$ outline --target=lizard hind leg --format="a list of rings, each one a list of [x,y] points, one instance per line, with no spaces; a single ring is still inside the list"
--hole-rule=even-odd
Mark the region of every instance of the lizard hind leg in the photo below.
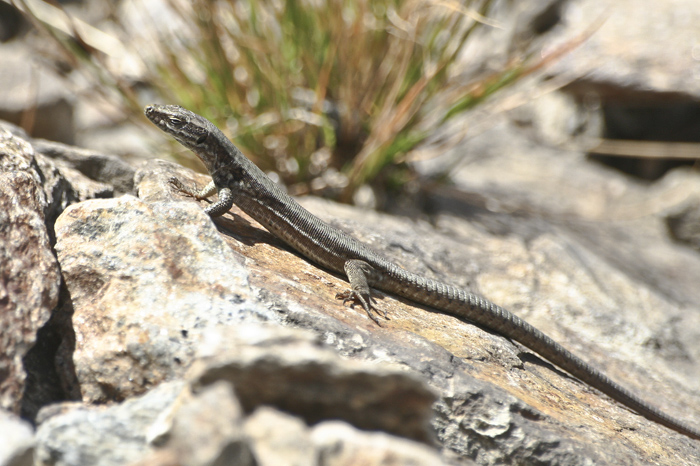
[[[385,319],[389,320],[386,311],[382,311],[374,305],[374,300],[371,295],[370,288],[366,277],[373,272],[373,268],[366,262],[359,260],[347,260],[344,265],[344,269],[351,286],[351,290],[336,294],[336,299],[342,299],[344,304],[348,302],[359,302],[362,306],[368,315],[377,325],[382,326],[377,316],[381,314]]]

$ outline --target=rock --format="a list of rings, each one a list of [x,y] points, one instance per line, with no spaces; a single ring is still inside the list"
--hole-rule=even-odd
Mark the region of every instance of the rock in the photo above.
[[[680,243],[684,243],[700,251],[700,202],[697,201],[689,203],[676,211],[669,214],[666,218],[666,223],[670,233],[673,238]]]
[[[76,350],[73,358],[84,401],[93,402],[119,401],[143,392],[165,380],[181,375],[190,363],[203,331],[208,327],[235,325],[244,319],[267,319],[269,312],[258,305],[248,284],[248,273],[243,265],[244,257],[230,250],[199,208],[191,203],[175,202],[155,202],[149,205],[128,195],[117,199],[96,200],[71,206],[57,219],[57,255],[74,310],[73,321],[76,334]],[[143,192],[149,189],[142,184],[139,189]],[[162,185],[163,192],[168,192],[167,185]]]
[[[74,123],[72,102],[74,98],[68,90],[69,86],[55,74],[33,64],[32,51],[26,44],[16,41],[0,47],[0,60],[3,64],[0,71],[0,119],[19,124],[26,119],[29,104],[31,105],[33,118],[31,122],[33,136],[59,141],[68,144],[74,143]]]
[[[139,460],[155,450],[147,441],[149,430],[163,413],[173,409],[185,388],[183,382],[172,382],[163,384],[146,394],[112,406],[82,406],[74,404],[68,405],[65,412],[55,414],[43,420],[36,433],[35,464],[50,464],[58,466],[120,466]]]
[[[42,203],[42,209],[46,224],[52,243],[54,242],[54,226],[56,218],[70,204],[88,199],[114,196],[114,189],[105,176],[110,173],[117,175],[116,181],[120,187],[128,188],[129,184],[124,179],[133,176],[133,170],[129,171],[123,163],[115,162],[113,157],[55,143],[32,139],[20,128],[9,123],[0,121],[0,130],[11,136],[26,147],[26,158],[40,181],[44,196]],[[16,168],[14,163],[10,163],[6,170],[12,170]],[[99,179],[106,180],[102,183]]]
[[[700,4],[692,0],[674,0],[655,3],[640,9],[634,1],[583,0],[569,3],[563,15],[560,27],[552,31],[544,48],[549,51],[594,32],[577,47],[549,66],[545,72],[563,82],[568,81],[563,90],[576,98],[581,108],[596,108],[602,118],[600,139],[590,150],[593,159],[645,180],[655,181],[677,166],[691,166],[698,157],[700,137],[700,47],[697,42],[697,23],[700,19]]]
[[[229,465],[252,466],[256,464],[243,430],[243,412],[230,384],[223,382],[218,382],[204,389],[177,410],[165,448],[171,449],[181,465],[186,466]]]
[[[317,451],[316,456],[319,466],[338,466],[359,464],[371,466],[380,466],[388,464],[411,466],[437,466],[446,464],[435,451],[422,444],[391,436],[381,432],[363,432],[339,421],[331,421],[321,423],[313,428],[311,439]]]
[[[44,408],[39,415],[34,462],[57,464],[213,464],[235,455],[258,464],[280,464],[282,451],[291,464],[334,464],[351,462],[415,464],[629,464],[694,465],[700,463],[699,443],[642,418],[498,334],[383,293],[376,293],[379,307],[390,316],[379,328],[361,309],[344,306],[334,296],[349,284],[296,254],[237,209],[211,223],[191,199],[174,192],[166,181],[172,175],[203,187],[207,178],[162,162],[150,162],[135,175],[135,197],[73,203],[130,191],[128,166],[86,153],[97,171],[83,170],[81,159],[52,160],[39,153],[41,144],[13,131],[14,144],[35,144],[34,155],[21,160],[32,169],[7,171],[41,181],[25,197],[45,200],[32,205],[32,224],[47,231],[35,244],[50,252],[55,217],[58,254],[66,285],[56,306],[30,307],[38,315],[6,327],[23,342],[7,348],[13,370],[11,404],[21,392],[21,360],[33,361],[26,349],[37,339],[42,361],[55,370],[53,389],[65,399],[83,397],[87,405],[62,403]],[[600,108],[581,111],[593,91],[605,106],[644,97],[649,102],[680,101],[680,121],[693,114],[686,99],[698,97],[692,24],[698,8],[687,0],[675,0],[640,9],[628,2],[610,5],[595,0],[527,2],[514,6],[503,33],[515,42],[479,48],[490,63],[464,55],[478,74],[502,68],[502,57],[522,42],[550,48],[579,36],[603,6],[613,11],[601,31],[545,72],[573,78],[572,85],[533,115],[525,111],[476,135],[453,152],[471,162],[454,174],[459,192],[443,188],[428,191],[429,212],[393,217],[307,198],[302,201],[312,212],[356,236],[407,269],[478,292],[517,313],[625,386],[670,414],[697,425],[700,342],[700,258],[692,249],[669,240],[665,224],[700,187],[697,172],[675,170],[653,185],[643,185],[588,163],[583,151],[563,152],[555,147],[577,148],[576,136],[600,137],[603,123]],[[687,211],[672,231],[686,240],[691,212]],[[276,325],[307,329],[313,336],[282,332]],[[52,396],[40,395],[41,402],[22,402],[34,410]],[[51,146],[43,153],[60,154],[68,147]],[[13,177],[11,188],[31,184]],[[108,181],[118,175],[117,190]],[[268,321],[264,329],[250,322]],[[480,111],[471,120],[486,120]],[[53,316],[34,337],[53,309]]]
[[[700,455],[692,442],[633,413],[559,371],[520,346],[454,318],[376,292],[379,306],[391,317],[380,328],[360,309],[345,308],[334,296],[348,287],[346,281],[317,267],[292,252],[236,208],[216,221],[220,234],[190,198],[176,194],[166,182],[172,175],[203,186],[207,179],[170,164],[151,161],[136,176],[137,199],[130,197],[82,202],[64,211],[56,225],[58,255],[73,308],[76,333],[75,371],[86,401],[107,402],[131,397],[167,380],[182,377],[197,352],[205,358],[194,365],[196,395],[214,382],[232,381],[245,414],[266,403],[296,414],[305,425],[335,416],[356,427],[371,428],[426,442],[437,441],[444,457],[458,464],[537,461],[550,464],[633,463],[652,454],[659,464],[693,463]],[[508,164],[502,162],[496,172],[504,181],[484,189],[484,199],[503,193],[504,202],[517,202],[517,216],[489,202],[471,209],[470,223],[445,211],[433,218],[440,232],[427,223],[394,218],[307,198],[302,201],[313,212],[371,245],[408,269],[476,290],[515,311],[634,391],[657,394],[653,402],[675,416],[693,418],[693,381],[697,379],[697,316],[689,310],[698,287],[690,287],[699,264],[645,223],[634,222],[634,233],[619,227],[591,227],[590,220],[563,225],[552,220],[570,208],[596,218],[615,208],[603,195],[620,193],[613,189],[602,193],[597,210],[566,195],[519,199],[514,182],[508,198]],[[152,439],[151,448],[141,447],[131,460],[174,465],[182,454],[164,446],[170,429],[150,429],[142,443]],[[312,330],[317,339],[269,338],[240,324],[248,320],[265,320]],[[375,364],[385,361],[402,368],[401,373],[354,368],[320,348],[319,340],[346,357]],[[427,380],[440,397],[433,407],[432,432],[425,434],[427,400],[414,376]],[[664,267],[680,262],[688,277],[665,277]],[[588,177],[593,191],[597,174],[573,163],[569,169]],[[209,458],[226,455],[225,441],[212,443]],[[544,154],[552,159],[530,159],[535,168],[557,163],[555,154]],[[623,192],[636,199],[642,189],[627,187]],[[530,206],[542,204],[539,215],[526,215]],[[676,181],[693,185],[694,176],[678,176]],[[656,247],[641,247],[651,237]],[[644,274],[635,273],[634,266],[644,266]],[[613,241],[623,234],[626,242]]]
[[[259,466],[298,466],[313,465],[317,457],[317,451],[312,441],[308,425],[300,418],[266,406],[260,406],[247,417],[244,428],[247,436],[251,439],[251,445]]]
[[[35,450],[36,464],[106,466],[115,464],[203,466],[229,464],[244,465],[328,465],[355,464],[438,465],[443,464],[437,451],[432,447],[382,432],[363,432],[347,423],[337,420],[318,423],[319,413],[297,409],[301,417],[282,412],[276,407],[287,408],[308,393],[322,394],[329,392],[327,398],[337,398],[339,404],[332,413],[338,419],[358,420],[360,413],[375,419],[384,417],[385,425],[401,434],[411,433],[411,426],[396,429],[389,414],[423,426],[425,436],[432,395],[423,384],[408,374],[373,363],[344,361],[328,348],[322,349],[314,336],[308,332],[265,325],[245,324],[227,330],[211,329],[202,348],[203,358],[195,361],[187,382],[165,382],[143,395],[109,406],[88,406],[81,403],[63,403],[44,408],[39,415]],[[276,388],[279,396],[267,405],[257,405],[248,416],[235,392],[239,392],[249,399],[251,391],[228,375],[217,361],[250,358],[274,366],[275,359],[288,359],[288,365],[277,378],[282,382],[274,386],[264,377],[255,385],[269,392]],[[405,382],[404,392],[413,391],[427,400],[421,409],[416,409],[416,403],[405,403],[406,396],[386,398],[379,414],[361,400],[384,395],[392,371]],[[377,380],[373,383],[358,384],[345,400],[349,390],[342,386],[351,371]],[[291,378],[294,353],[300,353],[297,372],[307,371],[308,375],[302,383]],[[327,377],[308,373],[308,367],[314,362],[329,369]],[[260,375],[260,369],[251,364],[246,370],[252,378]],[[322,393],[318,384],[326,384]]]
[[[347,423],[338,420],[322,422],[310,428],[298,418],[268,407],[260,406],[246,420],[245,425],[246,433],[251,442],[259,466],[303,466],[310,465],[325,466],[361,464],[366,465],[399,465],[412,466],[445,464],[435,450],[421,443],[390,435],[383,432],[370,432],[359,430]]]
[[[90,198],[99,197],[112,197],[116,194],[132,193],[134,186],[133,178],[136,170],[130,165],[117,156],[100,153],[93,150],[82,149],[51,141],[34,138],[33,143],[34,149],[57,163],[62,162],[71,168],[78,171],[91,180],[108,185],[113,189],[106,192],[93,194]]]
[[[236,333],[209,335],[206,346],[200,348],[200,358],[195,362],[189,373],[195,392],[221,380],[229,381],[234,387],[244,409],[249,412],[264,404],[302,417],[307,424],[315,424],[322,420],[339,419],[365,430],[379,430],[407,438],[429,443],[433,440],[429,423],[432,413],[431,407],[435,399],[434,394],[418,379],[408,372],[382,366],[340,359],[336,353],[305,334],[276,328],[240,327]]]
[[[50,402],[80,398],[80,390],[75,379],[71,358],[75,344],[71,320],[72,310],[67,295],[59,301],[60,277],[58,264],[51,247],[55,240],[54,221],[68,205],[82,200],[113,195],[115,189],[107,183],[112,174],[123,189],[130,189],[126,179],[133,175],[126,165],[112,157],[57,144],[33,140],[21,129],[9,123],[0,122],[0,177],[2,181],[0,200],[4,217],[0,222],[8,227],[2,229],[0,255],[2,279],[5,308],[0,315],[4,330],[1,346],[0,367],[9,375],[0,382],[1,405],[32,420],[40,407]],[[43,153],[56,157],[55,162]]]
[[[50,236],[45,223],[46,195],[42,188],[42,172],[39,168],[31,146],[26,140],[0,126],[0,226],[0,319],[0,374],[0,406],[19,415],[21,398],[25,388],[25,373],[22,360],[36,340],[37,331],[47,322],[58,301],[60,278],[58,264],[51,250]]]
[[[471,138],[457,153],[468,152],[470,158],[452,172],[456,189],[445,187],[426,192],[428,205],[450,223],[457,216],[468,214],[472,223],[478,225],[478,230],[500,235],[515,235],[529,240],[553,229],[560,234],[573,236],[577,242],[635,280],[646,282],[662,294],[671,293],[680,306],[692,309],[700,298],[700,290],[695,284],[700,273],[696,259],[684,248],[669,240],[665,217],[679,211],[691,200],[700,197],[700,179],[694,170],[676,169],[654,184],[639,183],[601,165],[592,163],[580,152],[563,152],[553,147],[542,147],[529,130],[510,120],[509,115],[503,115],[493,120],[491,128]],[[700,356],[700,351],[693,349],[696,336],[689,334],[683,345]],[[684,333],[689,331],[692,325],[681,325],[677,329]],[[439,225],[440,221],[434,216],[431,221]],[[681,312],[684,319],[690,318],[687,312]],[[664,319],[660,310],[657,319]],[[679,274],[679,269],[689,272]]]
[[[0,443],[0,465],[5,466],[31,466],[34,464],[33,459],[33,449],[34,443],[32,427],[27,422],[20,419],[4,410],[0,410],[0,438],[3,440]]]
[[[569,140],[557,143],[557,147],[589,152],[593,159],[645,180],[657,180],[677,166],[691,166],[698,157],[700,118],[700,48],[697,44],[696,24],[700,16],[700,4],[692,0],[675,0],[655,3],[648,8],[637,8],[635,1],[584,0],[580,1],[560,0],[534,1],[526,0],[512,4],[505,2],[495,4],[488,18],[503,27],[479,29],[460,57],[469,80],[479,80],[491,72],[502,72],[506,64],[529,58],[534,61],[543,56],[542,68],[493,99],[478,106],[450,127],[435,128],[439,134],[447,130],[444,139],[455,138],[455,133],[471,138],[508,109],[543,100],[547,94],[563,94],[572,101],[570,109],[560,112],[547,108],[542,109],[547,125],[538,142],[552,143],[548,136],[556,127],[566,127]],[[466,147],[459,146],[463,159],[475,157]]]
[[[670,457],[698,458],[698,451],[681,436],[639,416],[557,370],[532,353],[494,333],[484,331],[468,323],[377,292],[378,304],[391,318],[380,328],[361,310],[344,308],[334,297],[348,284],[292,253],[236,208],[216,221],[228,246],[245,258],[251,286],[274,313],[267,315],[271,320],[312,330],[340,353],[354,359],[392,362],[425,379],[440,393],[432,426],[445,455],[463,461],[470,457],[482,464],[525,461],[531,457],[543,462],[572,464],[634,462],[653,451],[668,452],[654,457],[661,463],[674,464]],[[604,251],[615,243],[598,231],[598,245],[589,241],[578,223],[567,229],[538,216],[498,214],[483,210],[469,222],[444,213],[435,219],[444,236],[425,223],[402,220],[308,198],[302,200],[311,211],[366,242],[410,270],[476,290],[521,315],[627,387],[649,396],[665,411],[686,419],[694,408],[693,383],[697,376],[696,317],[679,298],[672,299],[629,269],[623,269]],[[211,367],[194,387],[221,380],[232,380],[247,413],[264,401],[306,418],[305,402],[323,402],[334,390],[323,389],[326,369],[310,372],[302,358],[307,350],[283,348],[274,359],[261,350],[246,350],[233,335],[229,343],[246,358],[229,359],[229,351],[212,351]],[[164,180],[175,174],[191,183],[196,178],[200,187],[206,180],[157,162],[137,176],[139,196],[155,207],[172,195]],[[630,263],[644,264],[647,277],[654,266],[638,251],[621,249]],[[295,393],[288,382],[296,379],[318,389]],[[388,399],[386,388],[377,385],[367,399]],[[682,257],[660,238],[666,254],[675,259]],[[170,204],[174,210],[195,202],[182,196],[183,201]],[[686,259],[686,270],[699,270],[700,264]],[[215,349],[217,338],[204,338]],[[358,418],[370,418],[366,411],[358,411]],[[287,382],[276,378],[288,372]],[[358,427],[357,419],[343,418]],[[606,451],[597,447],[604,440]]]
[[[447,316],[418,308],[378,293],[380,307],[392,318],[381,331],[359,310],[343,309],[333,298],[348,285],[281,250],[275,254],[280,258],[274,261],[266,247],[249,247],[245,241],[232,241],[241,229],[232,226],[244,222],[223,219],[217,223],[233,230],[230,244],[251,259],[251,281],[262,289],[272,282],[285,293],[269,291],[266,296],[285,320],[327,336],[340,352],[358,358],[387,360],[404,365],[426,378],[442,393],[434,423],[440,443],[458,458],[471,457],[488,464],[534,457],[603,462],[624,458],[633,462],[635,450],[609,440],[620,424],[631,427],[625,438],[645,450],[655,441],[674,448],[682,456],[697,455],[696,450],[684,450],[683,438],[635,415],[585,386],[544,369],[547,364],[504,339]],[[489,232],[490,223],[472,224],[446,214],[437,221],[448,236],[439,236],[426,224],[398,220],[308,199],[303,202],[316,214],[349,231],[410,269],[476,290],[517,312],[611,375],[615,379],[643,394],[667,392],[662,398],[682,405],[662,407],[680,417],[694,406],[692,387],[696,376],[695,314],[686,312],[684,303],[670,301],[651,283],[641,290],[639,281],[611,265],[572,236],[536,218],[529,221],[491,215],[491,219],[514,232],[504,237]],[[330,321],[305,312],[304,308],[320,309],[336,320]],[[608,443],[604,454],[595,446],[604,439]],[[670,330],[668,319],[686,322]],[[615,291],[595,284],[616,283]],[[650,390],[650,380],[666,379]],[[276,279],[263,272],[278,269]],[[587,264],[594,264],[595,274],[589,271]],[[235,209],[236,218],[246,217]],[[517,239],[522,233],[528,241]]]
[[[601,21],[599,29],[578,47],[553,65],[550,70],[555,74],[563,73],[568,76],[581,77],[577,85],[582,92],[593,91],[609,98],[624,98],[626,93],[633,93],[640,97],[643,93],[653,99],[653,94],[667,95],[666,99],[683,94],[687,96],[700,97],[700,82],[697,78],[700,71],[696,26],[700,18],[700,6],[694,0],[674,0],[650,4],[648,8],[635,8],[639,5],[632,0],[609,2],[602,0],[582,0],[568,3],[563,11],[561,27],[549,38],[548,46],[552,48],[583,33]]]

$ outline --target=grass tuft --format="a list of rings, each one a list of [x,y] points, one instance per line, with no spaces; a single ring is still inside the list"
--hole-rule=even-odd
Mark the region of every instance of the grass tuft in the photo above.
[[[492,0],[179,0],[166,0],[170,11],[145,14],[141,39],[123,45],[141,58],[142,82],[163,102],[179,104],[205,116],[227,132],[264,171],[276,172],[293,193],[320,192],[350,203],[356,190],[367,183],[380,190],[379,180],[411,180],[410,168],[404,162],[404,155],[425,141],[439,126],[469,110],[545,63],[547,59],[531,60],[527,57],[514,57],[498,72],[468,82],[460,73],[459,53],[479,28],[497,26],[488,18]],[[88,74],[135,112],[141,112],[134,83],[119,77],[104,54],[88,42],[78,28],[59,28],[29,4],[44,4],[38,0],[18,1],[61,46],[73,66]],[[121,24],[122,37],[130,37],[128,25]],[[141,0],[144,12],[148,12],[145,0]]]

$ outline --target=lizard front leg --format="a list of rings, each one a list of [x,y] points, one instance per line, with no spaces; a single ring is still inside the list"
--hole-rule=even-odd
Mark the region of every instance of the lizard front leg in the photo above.
[[[168,181],[175,189],[196,199],[197,200],[201,200],[206,199],[210,197],[216,193],[216,187],[213,180],[207,184],[203,189],[199,190],[195,187],[184,184],[180,179],[174,177],[170,177]]]
[[[375,313],[379,315],[380,311],[375,305],[372,297],[367,277],[371,275],[374,271],[371,265],[364,261],[358,260],[347,260],[344,265],[344,270],[351,286],[350,290],[336,295],[336,299],[343,299],[343,304],[349,301],[359,301],[368,315],[377,325],[382,326]],[[382,311],[383,317],[388,320],[387,311]]]
[[[217,192],[217,188],[213,180],[202,189],[198,190],[186,185],[180,180],[174,177],[169,179],[170,184],[174,186],[179,191],[199,200],[207,199]],[[232,191],[228,188],[223,188],[218,191],[219,200],[203,210],[211,217],[218,217],[229,211],[233,204],[233,196]]]

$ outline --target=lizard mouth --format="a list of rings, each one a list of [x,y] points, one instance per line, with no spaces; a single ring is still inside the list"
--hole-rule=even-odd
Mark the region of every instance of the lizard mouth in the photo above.
[[[153,123],[158,125],[159,126],[161,125],[162,119],[156,110],[155,106],[151,105],[149,105],[144,108],[144,113]]]
[[[169,134],[186,147],[195,151],[207,140],[210,132],[207,126],[207,121],[192,112],[177,105],[162,105],[155,104],[145,106],[144,113],[149,120],[160,129]]]

